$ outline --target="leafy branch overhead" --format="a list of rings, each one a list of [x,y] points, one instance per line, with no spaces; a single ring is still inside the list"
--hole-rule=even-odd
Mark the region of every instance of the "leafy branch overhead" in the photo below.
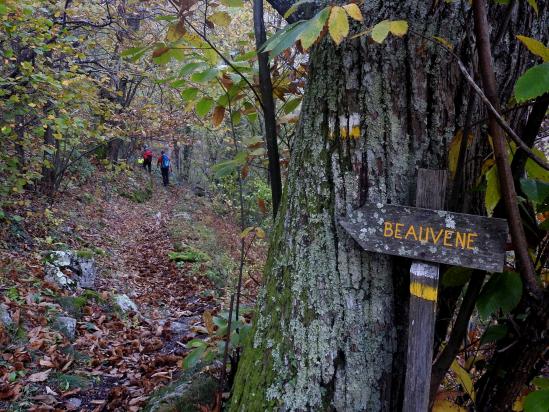
[[[336,6],[330,5],[325,7],[309,20],[301,20],[288,25],[270,38],[262,47],[262,51],[270,52],[271,56],[276,56],[297,42],[302,50],[307,50],[314,44],[324,37],[327,32],[336,45],[340,45],[349,36],[351,21],[363,22],[363,16],[358,5],[354,3],[350,3],[343,6]],[[372,27],[351,37],[356,38],[368,34],[376,43],[382,43],[390,33],[400,38],[408,32],[408,22],[403,20],[383,20]],[[289,16],[297,10],[299,6],[310,1],[303,0],[296,3],[286,12],[285,17]]]

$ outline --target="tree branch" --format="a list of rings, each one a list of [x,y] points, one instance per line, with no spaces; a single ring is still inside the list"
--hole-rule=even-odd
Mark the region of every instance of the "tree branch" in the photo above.
[[[489,130],[493,143],[494,155],[498,171],[502,199],[505,207],[516,257],[519,264],[521,274],[528,292],[537,298],[541,297],[541,291],[537,283],[533,264],[528,251],[527,242],[518,207],[517,197],[510,165],[507,159],[507,153],[505,145],[505,138],[500,127],[500,117],[497,110],[499,106],[495,75],[493,67],[485,4],[484,0],[474,0],[473,5],[474,29],[477,42],[477,48],[481,78],[487,96],[482,93],[481,99],[487,99],[491,110],[491,115],[489,119]],[[523,146],[528,147],[519,139]]]

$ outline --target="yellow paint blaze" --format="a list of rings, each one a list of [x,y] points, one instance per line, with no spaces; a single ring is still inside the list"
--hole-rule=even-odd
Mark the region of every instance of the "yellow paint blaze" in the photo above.
[[[412,281],[410,284],[410,291],[411,295],[427,300],[432,301],[437,301],[437,289],[431,286],[427,285],[417,282]]]

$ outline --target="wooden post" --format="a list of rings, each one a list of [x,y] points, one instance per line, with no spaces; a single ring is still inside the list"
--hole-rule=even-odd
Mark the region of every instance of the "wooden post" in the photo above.
[[[431,374],[433,351],[434,331],[439,278],[439,264],[419,261],[413,261],[410,272],[410,295],[407,364],[403,412],[421,412],[428,411],[429,403],[430,380]],[[416,199],[416,207],[444,210],[444,206],[447,181],[447,172],[443,170],[432,170],[420,169],[418,173]]]

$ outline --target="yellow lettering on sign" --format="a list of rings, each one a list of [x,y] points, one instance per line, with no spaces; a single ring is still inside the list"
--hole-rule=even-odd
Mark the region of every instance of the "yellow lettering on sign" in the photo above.
[[[394,237],[398,239],[402,239],[401,229],[405,226],[403,225],[405,224],[397,223],[395,228],[395,232]]]
[[[384,222],[384,237],[392,237],[394,232],[392,228],[392,224],[393,223],[385,221],[387,222]]]
[[[473,250],[477,249],[474,244],[479,233],[460,232],[456,230],[445,228],[434,229],[433,227],[420,225],[414,226],[396,222],[384,221],[383,234],[384,237],[414,241],[424,244],[442,245],[448,248],[454,248]]]
[[[406,233],[405,238],[406,239],[408,239],[409,236],[413,236],[414,240],[418,240],[415,229],[413,225],[410,225]]]
[[[451,238],[455,231],[446,229],[444,232],[444,237],[443,242],[444,246],[448,247],[452,247],[455,246],[451,243],[449,243],[450,238]]]
[[[429,228],[432,236],[433,242],[435,245],[439,243],[438,242],[441,236],[444,231],[444,229],[440,229],[437,235],[435,236],[432,228]]]
[[[425,232],[423,226],[420,226],[419,237],[419,241],[423,243],[428,241],[428,232],[426,229]],[[425,237],[421,236],[424,234],[422,233],[425,233]]]
[[[468,233],[467,236],[467,249],[472,250],[476,249],[475,248],[473,245],[475,238],[478,237],[478,234],[474,233]]]
[[[468,234],[457,231],[456,232],[456,248],[466,249],[466,243],[467,235]]]

